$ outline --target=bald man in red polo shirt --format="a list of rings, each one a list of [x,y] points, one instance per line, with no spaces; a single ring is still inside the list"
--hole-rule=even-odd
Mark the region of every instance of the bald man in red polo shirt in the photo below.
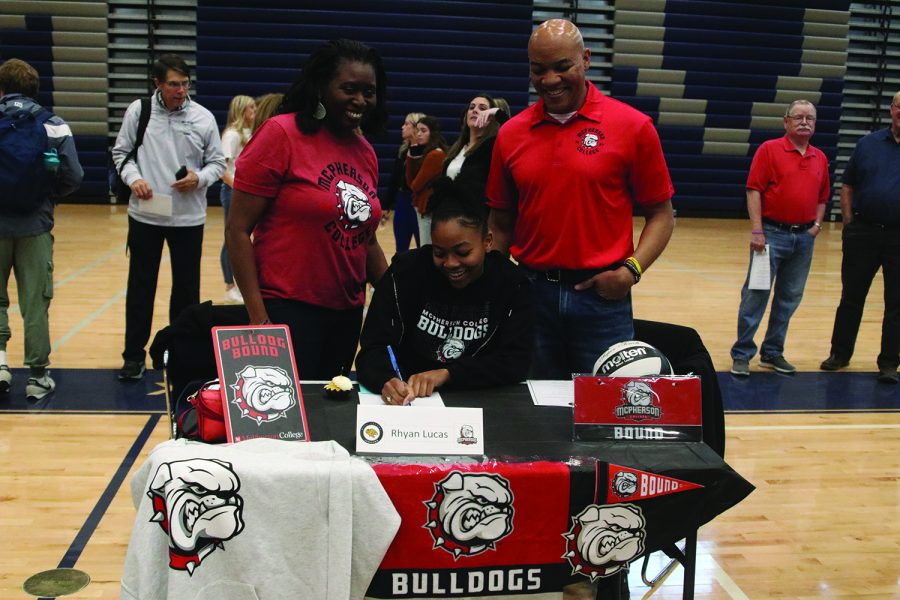
[[[541,99],[502,126],[495,144],[487,190],[495,248],[512,254],[534,283],[537,318],[531,377],[538,379],[566,379],[574,372],[591,372],[595,361],[610,345],[634,338],[630,290],[665,248],[675,225],[671,199],[674,191],[657,133],[650,117],[603,94],[584,77],[590,63],[590,50],[585,47],[579,29],[569,21],[555,18],[540,25],[531,36],[528,47],[531,81]],[[636,248],[633,241],[632,210],[635,204],[647,219]]]
[[[733,362],[731,373],[738,376],[750,376],[749,362],[758,349],[753,340],[768,302],[770,291],[774,292],[768,327],[760,351],[760,366],[789,374],[797,370],[784,357],[784,347],[789,321],[801,301],[812,258],[814,240],[820,231],[830,193],[828,162],[824,154],[809,143],[815,131],[816,110],[813,104],[805,100],[794,100],[786,110],[784,119],[785,137],[764,142],[754,155],[746,187],[747,205],[752,228],[750,242],[751,252],[762,252],[768,244],[770,268],[770,289],[749,289],[749,274],[742,289],[738,320],[738,338],[730,351]]]

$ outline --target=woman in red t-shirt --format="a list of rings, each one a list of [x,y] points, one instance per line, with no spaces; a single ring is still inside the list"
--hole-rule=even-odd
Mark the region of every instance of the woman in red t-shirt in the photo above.
[[[350,370],[359,336],[367,282],[377,282],[388,266],[375,234],[383,211],[377,196],[378,167],[374,150],[361,134],[382,132],[387,119],[384,69],[378,53],[362,43],[346,40],[332,40],[311,54],[300,78],[286,94],[279,115],[268,119],[252,138],[238,159],[226,236],[234,274],[245,301],[251,324],[280,323],[290,327],[298,370],[302,379],[327,379]]]

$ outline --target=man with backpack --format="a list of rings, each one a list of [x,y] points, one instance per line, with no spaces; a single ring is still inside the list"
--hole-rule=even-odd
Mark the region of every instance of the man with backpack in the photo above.
[[[72,193],[80,186],[83,174],[70,127],[61,119],[34,101],[39,89],[39,74],[30,64],[18,59],[9,59],[0,66],[0,273],[2,280],[0,291],[0,392],[8,392],[12,380],[5,349],[11,334],[7,312],[10,302],[7,287],[10,271],[14,270],[18,292],[19,309],[24,323],[24,362],[31,370],[26,385],[26,397],[37,401],[55,390],[55,383],[47,370],[51,348],[49,332],[49,307],[53,294],[53,259],[52,254],[55,199]]]
[[[145,348],[150,337],[158,275],[164,243],[168,245],[172,275],[172,285],[169,306],[169,323],[173,322],[183,309],[199,303],[201,253],[206,210],[206,189],[220,178],[226,165],[216,122],[212,114],[190,97],[190,68],[179,55],[163,54],[153,64],[152,75],[156,90],[151,97],[133,101],[126,111],[112,153],[120,177],[130,189],[128,211],[128,232],[129,272],[127,285],[124,363],[117,376],[120,381],[139,381],[145,374]]]

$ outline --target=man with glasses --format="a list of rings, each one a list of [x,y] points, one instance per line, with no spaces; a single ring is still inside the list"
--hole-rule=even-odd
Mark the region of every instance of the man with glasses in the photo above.
[[[784,357],[784,347],[789,321],[801,301],[812,259],[814,239],[820,232],[830,191],[827,157],[809,143],[816,126],[816,109],[810,101],[796,99],[786,110],[783,122],[786,134],[781,138],[767,141],[760,145],[753,158],[746,186],[747,206],[751,224],[750,246],[752,255],[768,250],[770,272],[768,288],[750,289],[750,269],[742,290],[738,318],[738,337],[731,350],[733,362],[731,373],[738,376],[750,376],[749,362],[757,350],[754,338],[769,300],[770,292],[774,291],[768,326],[760,351],[760,366],[788,374],[797,371]]]
[[[153,64],[152,75],[156,89],[149,101],[150,114],[145,133],[133,160],[128,160],[129,154],[138,143],[138,125],[142,109],[142,100],[135,100],[127,109],[111,155],[122,178],[131,189],[128,211],[128,233],[129,273],[127,287],[124,363],[118,375],[119,380],[141,380],[145,370],[145,347],[150,337],[154,302],[163,244],[168,243],[172,274],[172,287],[169,305],[169,321],[173,322],[184,308],[199,303],[201,250],[206,212],[206,188],[220,178],[226,166],[217,125],[212,114],[190,98],[190,69],[182,58],[174,54],[164,54]]]
[[[893,384],[898,382],[897,368],[900,363],[900,92],[894,95],[890,109],[891,123],[889,127],[869,134],[860,139],[844,171],[840,199],[843,223],[842,244],[842,293],[834,324],[830,355],[819,367],[824,370],[833,371],[847,366],[853,353],[867,294],[878,268],[882,267],[885,310],[882,325],[881,347],[877,360],[879,382]]]

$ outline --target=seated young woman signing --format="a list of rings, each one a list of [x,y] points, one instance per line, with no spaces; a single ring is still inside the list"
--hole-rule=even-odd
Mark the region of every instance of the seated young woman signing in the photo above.
[[[435,389],[446,385],[461,388],[475,388],[515,383],[523,380],[528,373],[532,342],[533,318],[531,287],[525,275],[501,253],[491,250],[492,239],[487,227],[487,215],[482,199],[443,177],[436,181],[429,209],[432,214],[432,244],[398,255],[376,287],[361,334],[361,349],[356,359],[357,374],[361,383],[371,390],[380,390],[382,398],[387,404],[407,404],[417,397],[429,396]],[[398,379],[391,361],[389,346],[395,354],[400,372],[407,380]]]

